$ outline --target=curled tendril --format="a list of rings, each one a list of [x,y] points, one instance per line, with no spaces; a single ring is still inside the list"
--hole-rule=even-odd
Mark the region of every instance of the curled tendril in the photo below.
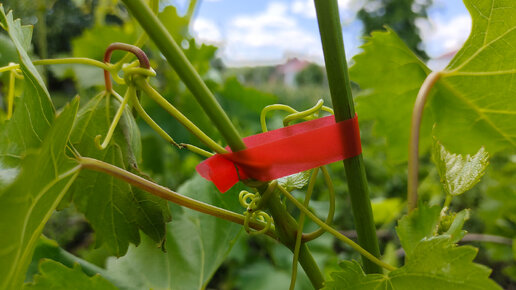
[[[284,126],[288,126],[291,122],[301,119],[306,120],[311,120],[317,118],[320,111],[324,111],[329,113],[333,115],[334,113],[333,109],[323,105],[324,102],[321,98],[314,106],[306,110],[302,111],[298,111],[287,105],[281,104],[277,104],[266,106],[262,111],[260,115],[260,122],[263,133],[268,131],[266,123],[266,114],[271,111],[275,111],[279,110],[288,112],[289,114],[283,120]]]
[[[266,213],[262,211],[258,211],[250,213],[251,212],[245,211],[247,212],[244,212],[245,219],[244,220],[244,228],[249,235],[254,235],[265,234],[271,228],[272,222],[272,218]],[[249,222],[252,218],[253,219],[266,223],[266,226],[262,229],[258,231],[251,230],[249,226]]]
[[[248,208],[250,207],[251,203],[256,204],[255,200],[260,198],[260,196],[257,192],[257,194],[251,193],[247,191],[244,190],[239,193],[239,201],[242,206]],[[250,203],[246,200],[251,199]]]
[[[150,63],[148,58],[144,52],[138,47],[133,45],[122,43],[111,43],[107,48],[104,55],[104,60],[103,58],[104,63],[109,64],[113,51],[118,50],[122,50],[130,52],[135,55],[138,59],[138,65],[142,68],[150,70]],[[112,86],[110,77],[110,73],[108,70],[104,70],[104,75],[106,91],[112,91]],[[115,68],[119,68],[118,63],[115,67]],[[117,80],[120,81],[120,79],[117,75]]]
[[[251,235],[255,235],[267,233],[271,228],[272,224],[272,218],[265,212],[257,209],[261,198],[260,194],[256,193],[256,194],[245,191],[241,191],[239,194],[239,201],[241,205],[247,209],[243,214],[245,216],[244,223],[244,228],[247,233]],[[254,220],[259,221],[266,223],[265,227],[258,231],[251,230],[249,226],[250,220]]]
[[[328,215],[325,222],[327,225],[331,225],[334,216],[335,210],[335,193],[334,186],[326,166],[319,167],[323,174],[325,182],[328,188],[330,199],[330,206],[329,210]],[[322,227],[313,232],[306,234],[302,234],[302,238],[303,242],[307,242],[317,238],[322,235],[325,231]]]
[[[289,106],[282,104],[272,104],[274,105],[269,105],[263,108],[260,115],[260,121],[263,133],[268,131],[266,123],[266,115],[269,111],[273,111],[280,110],[286,111],[292,114],[293,113],[298,113],[298,111]]]
[[[317,113],[320,111],[323,106],[324,102],[321,98],[314,106],[306,110],[299,112],[290,114],[283,119],[283,122],[284,126],[288,126],[289,123],[296,120],[303,119],[312,119],[315,117],[317,117]]]

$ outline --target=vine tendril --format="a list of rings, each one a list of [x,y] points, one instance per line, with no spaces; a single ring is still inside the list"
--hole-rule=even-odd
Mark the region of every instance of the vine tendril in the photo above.
[[[268,131],[266,120],[266,114],[271,111],[275,111],[279,110],[291,113],[283,119],[284,126],[288,126],[291,122],[299,119],[310,120],[317,118],[320,111],[325,111],[333,115],[334,114],[333,109],[323,105],[325,103],[321,98],[314,106],[306,110],[302,111],[298,111],[287,105],[281,104],[277,104],[269,105],[263,108],[260,115],[260,122],[263,133]]]
[[[259,209],[261,204],[262,196],[258,193],[251,193],[244,190],[239,193],[239,201],[242,206],[246,208],[246,210],[243,214],[245,218],[244,221],[244,228],[246,232],[250,235],[255,235],[267,233],[269,229],[273,228],[273,220],[271,216],[263,211]],[[251,230],[248,223],[252,220],[259,221],[266,223],[266,226],[262,229],[258,231]],[[272,181],[263,195],[264,196],[268,195],[276,189],[277,181]]]
[[[129,86],[127,89],[123,99],[111,123],[105,138],[104,137],[104,142],[100,143],[101,135],[97,135],[94,140],[96,147],[100,150],[106,149],[113,135],[117,125],[121,118],[124,110],[130,99],[132,94],[135,94],[136,90],[135,90],[134,86]],[[111,94],[112,90],[106,94]]]
[[[325,182],[328,188],[330,200],[330,206],[327,218],[326,218],[325,222],[329,227],[333,220],[334,215],[335,211],[335,192],[332,180],[330,175],[325,165],[319,168],[323,174]],[[304,243],[313,240],[317,238],[326,232],[321,226],[320,228],[312,232],[307,234],[303,234],[302,238]]]
[[[103,58],[104,63],[109,63],[111,58],[112,53],[116,50],[122,50],[130,52],[134,54],[138,59],[140,67],[149,70],[150,68],[150,63],[148,58],[144,52],[138,47],[133,45],[122,43],[116,42],[109,45],[106,50],[104,56],[104,60]],[[112,85],[110,77],[110,72],[104,68],[104,74],[105,86],[107,91],[112,91]]]

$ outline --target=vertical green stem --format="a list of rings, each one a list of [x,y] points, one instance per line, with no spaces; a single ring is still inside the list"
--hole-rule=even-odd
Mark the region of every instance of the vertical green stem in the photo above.
[[[238,151],[245,149],[245,145],[231,121],[206,85],[170,34],[156,16],[152,12],[150,8],[141,0],[123,0],[124,3],[165,57],[171,66],[172,66],[206,113],[233,151]]]
[[[48,53],[47,30],[46,20],[47,6],[47,1],[43,0],[37,0],[37,11],[38,25],[36,25],[37,35],[37,41],[39,53],[39,57],[42,59],[48,59]],[[42,71],[42,77],[46,84],[47,81],[47,68],[43,66]]]
[[[354,117],[355,113],[348,72],[343,40],[337,0],[314,0],[316,9],[325,60],[328,79],[335,116],[337,122]],[[369,192],[365,172],[362,155],[344,160],[344,165],[346,173],[352,206],[356,229],[358,237],[358,242],[363,248],[376,257],[380,256],[378,243],[369,196]],[[362,256],[365,273],[381,273],[381,268],[375,264],[366,259]]]

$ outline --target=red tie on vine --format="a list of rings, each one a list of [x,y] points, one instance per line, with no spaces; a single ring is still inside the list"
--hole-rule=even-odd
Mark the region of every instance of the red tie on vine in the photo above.
[[[252,179],[262,181],[268,181],[359,155],[362,151],[357,117],[356,114],[354,118],[335,123],[334,115],[300,123],[271,131],[247,137],[243,139],[247,147],[245,150],[223,154],[217,154],[201,162],[196,168],[197,172],[206,179],[212,181],[221,192],[225,192],[240,180]]]

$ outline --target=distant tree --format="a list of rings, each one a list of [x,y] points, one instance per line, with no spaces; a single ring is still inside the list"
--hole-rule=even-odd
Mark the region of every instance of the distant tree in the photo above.
[[[266,83],[270,81],[271,75],[273,75],[275,70],[275,66],[258,66],[254,67],[250,67],[242,70],[243,82],[249,84],[257,84]]]
[[[296,84],[299,86],[302,85],[310,84],[317,85],[323,85],[325,81],[326,77],[325,76],[324,69],[318,65],[312,63],[298,73],[295,77]]]
[[[420,48],[421,40],[418,29],[415,25],[417,18],[427,18],[427,8],[432,4],[432,0],[366,0],[367,4],[358,13],[358,18],[364,23],[364,34],[368,35],[373,31],[383,29],[384,24],[390,27],[404,40],[405,43],[423,59],[428,59],[427,54]]]

